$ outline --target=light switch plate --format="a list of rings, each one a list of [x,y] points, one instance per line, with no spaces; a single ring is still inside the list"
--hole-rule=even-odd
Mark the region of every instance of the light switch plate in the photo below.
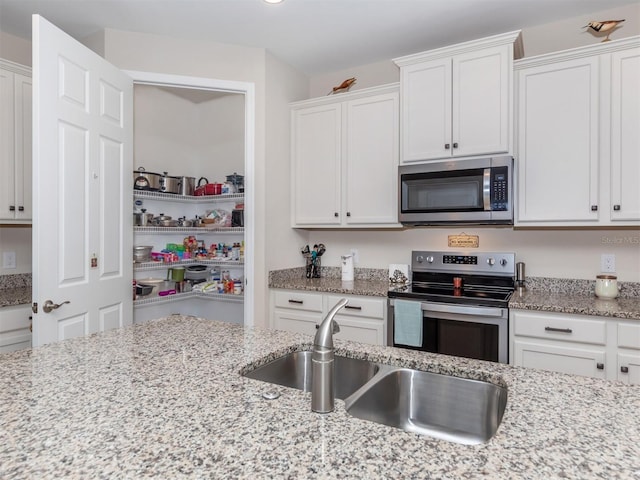
[[[6,269],[15,269],[16,267],[16,252],[10,251],[6,251],[8,252],[3,252],[3,257],[2,267]]]
[[[616,271],[615,262],[615,254],[601,254],[601,272],[606,273],[613,273]]]

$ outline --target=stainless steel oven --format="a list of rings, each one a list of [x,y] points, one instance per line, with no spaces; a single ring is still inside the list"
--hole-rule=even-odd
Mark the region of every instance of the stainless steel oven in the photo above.
[[[488,158],[459,160],[399,166],[399,221],[407,225],[485,224],[513,225],[513,158],[508,156]]]
[[[412,285],[392,287],[389,291],[387,343],[392,346],[504,363],[509,362],[508,339],[508,302],[514,290],[515,258],[514,253],[425,252],[416,250],[412,254]],[[412,338],[398,334],[401,326],[397,312],[400,305],[403,309],[402,322],[413,322]],[[408,319],[406,311],[410,312]]]

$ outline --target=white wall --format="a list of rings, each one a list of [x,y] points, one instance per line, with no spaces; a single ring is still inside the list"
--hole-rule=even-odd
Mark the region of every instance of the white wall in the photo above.
[[[187,91],[196,95],[181,95],[183,89],[166,89],[150,85],[134,85],[134,168],[143,167],[148,171],[178,176],[205,177],[210,181],[225,181],[225,176],[234,173],[244,174],[244,94],[217,94],[201,91]]]
[[[597,43],[603,39],[601,35],[595,36],[582,27],[592,20],[617,19],[626,19],[612,35],[611,39],[618,39],[632,36],[640,35],[640,2],[626,6],[551,23],[522,29],[524,52],[526,57]],[[326,95],[332,87],[340,84],[344,79],[356,77],[357,81],[352,90],[399,81],[399,69],[390,60],[366,65],[357,66],[337,72],[330,72],[312,77],[310,81],[310,98]],[[428,50],[430,46],[426,45],[424,50]]]
[[[30,227],[0,227],[0,258],[1,260],[4,252],[16,252],[16,269],[8,269],[2,268],[2,262],[0,261],[0,275],[5,275],[27,273],[32,272],[32,250],[31,246],[32,242],[31,238],[32,230]]]

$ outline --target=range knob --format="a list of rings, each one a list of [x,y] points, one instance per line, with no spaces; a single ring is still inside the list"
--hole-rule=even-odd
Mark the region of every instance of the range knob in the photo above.
[[[506,266],[508,262],[507,259],[503,258],[500,261],[500,265],[504,267],[505,266]]]
[[[421,255],[419,255],[416,257],[416,261],[419,263],[423,263],[424,259],[425,258]]]
[[[487,261],[488,265],[493,266],[495,263],[495,259],[490,257],[490,258],[487,259]]]
[[[432,256],[428,256],[426,259],[427,262],[429,263],[433,263],[434,261],[434,257]]]

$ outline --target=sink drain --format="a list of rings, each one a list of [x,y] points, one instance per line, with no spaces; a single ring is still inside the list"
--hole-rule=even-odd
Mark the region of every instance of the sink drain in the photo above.
[[[280,397],[281,393],[279,391],[275,390],[270,390],[262,393],[262,397],[267,400],[274,400]]]

